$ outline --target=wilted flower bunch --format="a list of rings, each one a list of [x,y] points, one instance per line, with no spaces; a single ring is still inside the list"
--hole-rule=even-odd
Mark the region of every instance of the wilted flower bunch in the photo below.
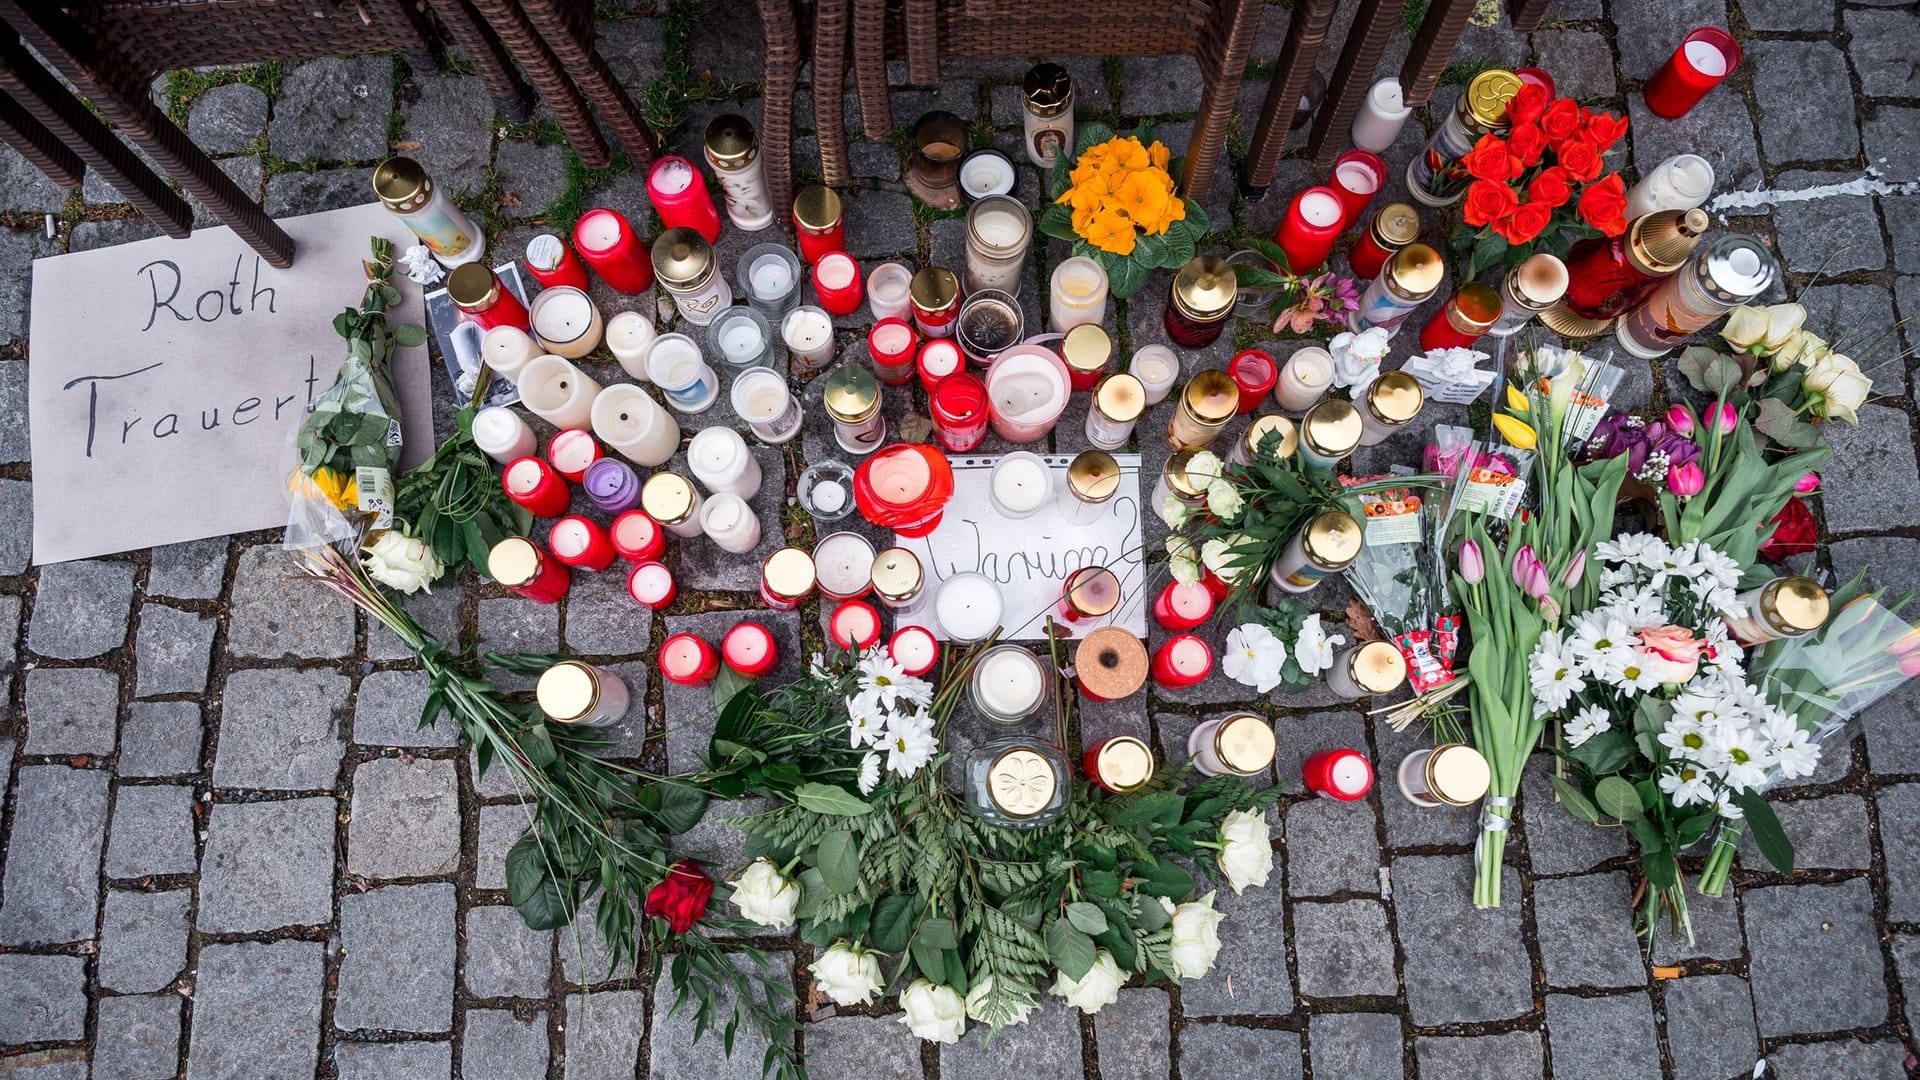
[[[1734,350],[1767,360],[1775,373],[1783,373],[1797,366],[1803,369],[1801,385],[1807,395],[1807,407],[1816,417],[1858,423],[1857,411],[1872,391],[1872,381],[1852,358],[1834,350],[1828,341],[1803,329],[1807,310],[1799,303],[1783,303],[1762,308],[1743,306],[1732,309],[1720,335]]]
[[[863,652],[857,664],[857,690],[847,701],[849,745],[856,750],[865,749],[857,782],[861,794],[869,794],[878,786],[883,768],[904,779],[912,776],[929,763],[939,747],[929,709],[933,700],[933,684],[905,673],[884,650],[876,646]]]

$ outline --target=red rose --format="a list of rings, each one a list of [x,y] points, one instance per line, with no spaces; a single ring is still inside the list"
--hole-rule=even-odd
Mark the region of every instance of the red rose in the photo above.
[[[700,870],[700,864],[692,860],[683,860],[674,864],[665,878],[648,892],[644,907],[646,914],[665,919],[675,934],[686,934],[704,914],[714,889],[714,882]]]
[[[1626,230],[1627,224],[1624,214],[1627,202],[1624,191],[1624,184],[1618,173],[1612,173],[1597,183],[1589,185],[1581,194],[1578,204],[1578,211],[1585,222],[1606,236],[1618,236]]]
[[[1581,126],[1581,137],[1603,153],[1612,147],[1627,130],[1628,122],[1626,117],[1596,111],[1586,115]]]
[[[1482,136],[1461,162],[1470,175],[1480,180],[1503,181],[1515,177],[1519,171],[1518,161],[1510,152],[1505,142],[1497,136],[1490,134]]]
[[[1525,83],[1509,102],[1507,112],[1509,120],[1515,126],[1535,123],[1545,110],[1550,100],[1550,95],[1544,86],[1533,83]]]
[[[1557,147],[1557,160],[1575,180],[1584,182],[1593,180],[1599,176],[1604,166],[1600,153],[1590,144],[1575,137]]]
[[[1574,135],[1578,129],[1580,120],[1579,105],[1571,98],[1562,98],[1556,100],[1544,110],[1539,120],[1539,126],[1550,142],[1557,145]]]
[[[1776,562],[1792,556],[1813,553],[1817,547],[1817,523],[1801,498],[1797,496],[1791,498],[1771,520],[1774,527],[1771,537],[1758,550],[1763,557]]]
[[[1539,161],[1546,147],[1546,138],[1537,126],[1532,124],[1524,124],[1513,127],[1508,136],[1508,150],[1525,167],[1530,167]]]
[[[1557,208],[1573,197],[1565,168],[1553,165],[1541,171],[1527,187],[1527,196],[1530,202],[1540,203]]]
[[[1530,242],[1541,233],[1552,219],[1552,208],[1542,203],[1526,203],[1515,208],[1511,214],[1493,224],[1493,229],[1513,246],[1520,246]]]
[[[1463,214],[1466,223],[1476,226],[1488,225],[1508,215],[1518,204],[1518,197],[1511,187],[1504,183],[1490,180],[1479,180],[1472,183],[1468,188]]]

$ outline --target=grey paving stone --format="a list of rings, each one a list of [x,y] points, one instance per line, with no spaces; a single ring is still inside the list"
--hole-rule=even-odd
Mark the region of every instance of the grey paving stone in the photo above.
[[[1913,465],[1912,425],[1906,413],[1891,407],[1868,404],[1859,410],[1860,425],[1828,424],[1824,432],[1835,451],[1824,472],[1822,503],[1827,527],[1834,532],[1889,529],[1902,525],[1902,506],[1909,499],[1920,498],[1920,469]]]
[[[341,1042],[334,1047],[335,1072],[339,1080],[445,1080],[452,1075],[452,1050],[450,1042],[367,1043]]]
[[[317,1066],[324,980],[321,943],[291,940],[266,943],[209,944],[200,951],[188,1055],[187,1080],[308,1080]]]
[[[597,29],[597,50],[605,59],[622,85],[635,90],[644,87],[662,75],[666,52],[663,23],[655,19],[629,19],[601,23]],[[689,134],[697,138],[703,130],[689,130]]]
[[[627,957],[616,969],[606,939],[601,935],[596,922],[601,898],[598,894],[581,903],[573,923],[557,932],[558,950],[565,982],[582,986],[632,977],[635,971],[632,956]]]
[[[1606,987],[1644,984],[1646,976],[1632,922],[1629,881],[1624,871],[1534,882],[1534,907],[1537,937],[1548,985],[1556,987]]]
[[[537,604],[520,597],[481,600],[478,610],[479,647],[483,651],[549,653],[558,651],[559,643],[558,631],[559,613],[556,605]],[[510,674],[494,676],[493,681],[504,689],[532,689],[532,678]]]
[[[316,584],[288,579],[291,566],[287,555],[275,544],[251,547],[241,553],[231,595],[226,651],[234,656],[274,659],[290,656],[297,658],[337,658],[351,652],[355,639],[353,609],[337,596]]]
[[[759,520],[761,531],[759,543],[749,552],[738,554],[726,552],[704,537],[680,543],[675,573],[679,589],[696,588],[738,592],[757,591],[760,579],[759,568],[772,552],[785,544],[782,528],[782,507],[780,493],[783,489],[785,470],[783,453],[777,448],[750,443],[750,452],[762,471],[763,480],[760,492],[750,501],[749,506]]]
[[[988,1042],[985,1026],[971,1023],[967,1032],[957,1043],[939,1045],[941,1075],[962,1077],[991,1075],[1004,1069],[1003,1062],[1018,1061],[1020,1071],[1032,1076],[1070,1076],[1080,1065],[1078,1014],[1050,995],[1044,995],[1039,1007],[1023,1025],[1004,1028]]]
[[[1552,760],[1548,755],[1536,754],[1529,761],[1523,776],[1519,813],[1526,840],[1531,868],[1535,874],[1555,874],[1586,870],[1627,852],[1628,846],[1624,830],[1598,828],[1579,820],[1554,800],[1550,780]]]
[[[266,179],[262,206],[275,216],[292,216],[322,212],[362,204],[370,200],[372,170],[367,168],[321,169],[314,172],[295,171],[280,173]]]
[[[177,693],[202,693],[206,688],[216,623],[213,617],[156,603],[142,605],[140,627],[136,641],[137,692],[143,696]]]
[[[198,703],[188,702],[135,702],[129,706],[127,719],[121,732],[117,771],[122,776],[148,777],[181,775],[198,771],[203,734]]]
[[[296,790],[332,789],[337,784],[344,745],[344,712],[349,686],[346,677],[322,671],[244,670],[229,675],[222,704],[213,780],[220,787],[251,787]]]
[[[1689,916],[1695,938],[1690,944],[1684,936],[1662,931],[1657,938],[1651,956],[1652,962],[1658,965],[1669,965],[1681,960],[1703,958],[1730,960],[1741,957],[1745,951],[1745,942],[1733,888],[1729,887],[1720,897],[1704,896],[1696,890],[1689,895]]]
[[[0,525],[0,576],[14,576],[24,573],[30,565],[32,527],[31,482],[22,480],[0,481],[0,515],[4,515],[4,525]],[[0,367],[0,374],[4,374],[11,367]]]
[[[919,1041],[893,1016],[879,1017],[839,1015],[805,1026],[805,1060],[811,1076],[869,1077],[873,1080],[914,1080],[922,1076]]]
[[[97,657],[125,642],[136,567],[130,563],[111,560],[86,560],[46,565],[40,571],[34,612],[27,640],[29,648],[44,656],[75,660]]]
[[[187,133],[194,142],[210,154],[222,155],[246,152],[266,129],[268,120],[268,100],[266,94],[256,87],[241,82],[211,88],[197,97],[189,107]]]
[[[1120,111],[1127,116],[1154,116],[1164,114],[1193,113],[1198,109],[1201,81],[1197,63],[1189,56],[1146,56],[1125,58],[1121,82]]]
[[[1648,996],[1642,990],[1620,996],[1590,998],[1556,994],[1546,997],[1547,1037],[1554,1062],[1554,1075],[1569,1080],[1634,1080],[1661,1074],[1658,1038]]]
[[[108,878],[132,878],[150,875],[192,874],[197,868],[195,837],[194,792],[191,787],[176,785],[146,786],[120,786],[117,790],[105,863]]]
[[[517,910],[504,906],[476,906],[468,910],[465,920],[466,957],[460,973],[468,993],[479,998],[510,997],[546,998],[551,967],[553,932],[530,930]]]
[[[1276,718],[1273,722],[1276,736],[1275,770],[1282,783],[1292,790],[1303,791],[1304,764],[1314,754],[1324,750],[1354,747],[1366,753],[1365,720],[1359,711],[1339,710]],[[1371,808],[1362,804],[1341,804],[1340,809],[1353,811],[1355,816],[1371,821]]]
[[[181,1033],[182,998],[173,994],[103,998],[99,1003],[92,1069],[93,1080],[169,1080],[177,1074]]]
[[[475,887],[481,889],[505,890],[506,886],[504,863],[505,854],[529,825],[529,810],[519,805],[488,805],[480,808],[475,875]]]
[[[1740,9],[1750,29],[1770,31],[1790,31],[1794,30],[1823,31],[1831,30],[1834,25],[1834,13],[1830,10],[1821,10],[1819,6],[1797,3],[1792,0],[1741,0]]]
[[[20,598],[15,596],[0,596],[0,674],[10,673],[16,665],[22,603]]]
[[[1328,799],[1316,798],[1294,804],[1286,810],[1287,891],[1295,897],[1328,895],[1346,892],[1378,893],[1380,886],[1378,868],[1381,864],[1376,815],[1367,803],[1342,803]]]
[[[215,163],[249,199],[258,199],[263,192],[264,171],[259,159],[252,157],[233,157]],[[223,224],[217,213],[196,197],[188,196],[194,211],[194,223],[196,227],[207,228]],[[129,236],[113,242],[123,243],[143,237]],[[78,242],[80,229],[75,229],[75,242]],[[158,229],[147,235],[159,235]]]
[[[107,774],[98,770],[80,770],[58,765],[21,766],[15,779],[11,844],[0,891],[0,943],[11,945],[41,945],[93,939],[99,886],[98,873],[107,820]]]
[[[633,1075],[646,1023],[644,994],[638,990],[607,990],[588,995],[574,994],[566,999],[566,1050],[563,1074],[566,1080],[624,1080]],[[717,1045],[700,1047],[685,1058],[677,1060],[664,1075],[674,1075],[674,1067],[700,1062],[695,1069],[703,1075],[721,1076],[707,1059],[719,1057]],[[655,1054],[661,1054],[661,1033],[654,1034]],[[746,1048],[746,1040],[736,1044],[736,1055]],[[653,1019],[659,1025],[665,1009]],[[691,1038],[689,1025],[683,1038]],[[758,1050],[753,1053],[757,1068]]]
[[[224,580],[228,542],[227,537],[212,537],[152,548],[146,591],[151,595],[185,599],[213,599],[218,597]]]
[[[363,762],[354,772],[347,864],[349,873],[370,878],[401,878],[450,874],[458,867],[460,846],[460,818],[454,762],[445,760],[417,758],[410,762],[392,757]]]
[[[1883,10],[1849,9],[1844,14],[1845,28],[1850,35],[1847,52],[1865,95],[1880,97],[1920,97],[1920,72],[1916,71],[1909,54],[1899,46],[1902,41],[1911,42],[1920,34],[1920,24],[1911,10]]]
[[[1170,1073],[1169,1023],[1171,1006],[1167,994],[1158,988],[1121,989],[1116,1001],[1100,1010],[1093,1019],[1102,1076],[1108,1080],[1159,1080]]]
[[[1317,1075],[1342,1075],[1386,1078],[1401,1074],[1403,1057],[1401,1020],[1397,1016],[1383,1013],[1316,1013],[1310,1016],[1308,1030],[1309,1052]]]
[[[708,6],[698,34],[689,42],[688,55],[695,76],[726,82],[752,81],[760,77],[760,57],[762,53],[761,23],[752,5],[738,0],[724,0]]]
[[[1516,1031],[1503,1034],[1460,1037],[1420,1037],[1415,1039],[1422,1080],[1529,1080],[1543,1075],[1541,1057],[1541,1038],[1538,1032]]]
[[[443,580],[430,591],[425,591],[403,598],[400,605],[419,625],[444,643],[457,644],[461,641],[461,609],[466,590],[463,584]],[[382,624],[369,620],[367,658],[374,661],[411,660],[415,654]]]
[[[1920,108],[1882,104],[1871,108],[1861,125],[1865,153],[1869,168],[1878,167],[1886,179],[1903,180],[1920,176],[1920,137],[1914,136],[1914,125],[1920,122]]]
[[[56,254],[55,244],[40,230],[0,229],[0,264],[10,268],[0,275],[0,344],[10,343],[25,336],[28,324],[31,259]],[[0,365],[0,415],[25,417],[25,361],[16,365]],[[26,423],[10,425],[13,430],[0,437],[0,461],[25,461],[27,442]],[[20,379],[17,388],[9,384],[9,377]]]
[[[1885,249],[1871,197],[1841,195],[1779,204],[1774,211],[1779,234],[1778,251],[1789,271],[1815,271],[1836,274],[1851,270],[1879,270],[1886,265]],[[1845,182],[1858,174],[1814,172],[1796,170],[1781,173],[1775,185],[1784,191]]]
[[[853,142],[849,147],[849,161],[854,176],[891,182],[901,179],[902,161],[900,154],[887,144],[864,139]]]
[[[99,953],[98,974],[101,987],[121,993],[142,993],[162,990],[172,984],[186,967],[192,893],[189,888],[157,892],[109,890],[104,908]]]
[[[1756,41],[1745,44],[1743,65],[1752,72],[1753,90],[1759,108],[1761,145],[1769,161],[1778,164],[1790,161],[1852,159],[1860,149],[1850,94],[1808,93],[1809,88],[1843,86],[1849,81],[1845,55],[1831,43],[1802,41]]]
[[[382,55],[348,59],[332,58],[311,61],[290,70],[285,77],[268,131],[272,151],[289,160],[371,160],[385,155],[387,148],[387,121],[393,111],[392,58]]]
[[[27,726],[24,753],[40,755],[106,755],[114,751],[120,679],[113,672],[89,668],[36,668],[26,674],[25,706]]]
[[[1774,801],[1773,805],[1789,840],[1793,843],[1795,869],[1868,869],[1872,858],[1869,828],[1865,801],[1856,795],[1836,795],[1825,798],[1794,801]],[[1770,873],[1771,867],[1761,855],[1749,831],[1742,836],[1738,858],[1743,867]]]
[[[455,898],[453,886],[444,883],[387,887],[344,897],[340,904],[340,935],[343,954],[333,1024],[340,1031],[375,1029],[439,1033],[451,1030],[455,964]]]
[[[496,169],[501,178],[506,213],[514,217],[538,216],[567,189],[565,152],[561,147],[544,145],[531,141],[507,141],[498,150]]]
[[[1759,1054],[1759,1044],[1752,1018],[1752,993],[1746,981],[1734,975],[1703,975],[1664,982],[1664,1006],[1667,1024],[1667,1040],[1677,1076],[1746,1076]]]
[[[84,963],[80,957],[0,954],[0,1041],[9,1044],[77,1040],[85,1037],[87,1003]]]
[[[290,926],[310,926],[333,922],[334,831],[338,802],[331,798],[308,798],[284,801],[236,804],[215,803],[210,816],[201,876],[197,926],[205,933],[236,933],[268,931]]]
[[[483,774],[478,769],[477,753],[468,754],[467,772],[472,779],[476,793],[483,798],[503,798],[524,797],[531,794],[514,776],[511,770],[505,765],[496,761]]]
[[[744,855],[747,839],[744,829],[728,823],[731,819],[750,816],[771,808],[771,802],[762,798],[712,802],[705,815],[695,827],[675,838],[675,849],[708,864],[711,873],[722,875],[743,869],[748,861]],[[779,936],[770,931],[754,930],[746,936]]]
[[[1393,891],[1397,922],[1433,932],[1402,935],[1404,993],[1416,1026],[1509,1018],[1529,1012],[1532,1003],[1531,965],[1521,938],[1520,876],[1509,866],[1502,875],[1503,907],[1484,911],[1471,906],[1474,865],[1470,856],[1418,856],[1395,859],[1392,867]]]
[[[911,196],[901,193],[859,189],[844,193],[843,201],[847,231],[846,244],[849,253],[862,260],[878,256],[911,253],[918,241]]]
[[[1761,1033],[1770,1036],[1868,1027],[1885,1021],[1888,1006],[1871,896],[1866,881],[1856,880],[1830,885],[1779,886],[1748,890],[1743,895],[1757,1017]]]
[[[688,771],[703,763],[717,716],[710,689],[683,687],[663,681],[664,714],[667,719],[666,743],[669,766],[674,771]],[[777,668],[764,679],[774,687],[797,678],[807,662],[800,643],[798,612],[753,612],[750,617],[772,632],[781,654]],[[742,612],[712,612],[688,616],[672,616],[667,619],[666,634],[694,633],[717,648],[727,628],[741,619]]]
[[[1874,797],[1880,816],[1889,897],[1888,917],[1897,921],[1914,921],[1920,918],[1920,839],[1913,830],[1920,825],[1920,784],[1899,784],[1880,789]]]
[[[10,147],[0,152],[0,190],[5,190],[4,209],[12,211],[59,214],[66,205],[68,192],[46,177],[36,166]]]
[[[1393,938],[1384,906],[1374,901],[1354,900],[1341,903],[1302,903],[1293,905],[1294,941],[1300,969],[1300,993],[1306,997],[1394,996],[1397,990]]]
[[[1536,64],[1553,72],[1557,94],[1588,101],[1613,98],[1617,92],[1612,51],[1604,35],[1596,32],[1576,30],[1543,30],[1530,35]]]
[[[463,1074],[510,1080],[547,1080],[549,1049],[545,1014],[537,1011],[525,1020],[505,1010],[477,1010],[467,1010],[461,1044]]]
[[[1727,26],[1726,0],[1680,0],[1664,6],[1620,5],[1618,11],[1610,4],[1608,13],[1614,26],[1616,46],[1620,50],[1622,74],[1630,80],[1645,81],[1673,54],[1687,30],[1701,25]],[[1707,97],[1738,97],[1730,88],[1722,87]]]
[[[1827,338],[1839,352],[1857,356],[1863,367],[1873,367],[1874,361],[1896,353],[1892,298],[1885,287],[1867,284],[1811,286],[1798,291],[1794,299],[1808,309],[1806,328],[1811,332]],[[1897,365],[1883,364],[1878,373],[1896,390],[1900,382]]]
[[[651,611],[633,600],[626,590],[624,572],[616,568],[605,573],[577,576],[565,602],[564,639],[566,648],[573,653],[588,655],[622,655],[645,651],[650,643]]]
[[[1909,1074],[1905,1062],[1911,1057],[1898,1039],[1886,1039],[1870,1042],[1842,1038],[1832,1042],[1781,1045],[1768,1053],[1769,1075],[1784,1080],[1821,1080],[1846,1076],[1850,1080],[1903,1080]]]
[[[459,743],[458,722],[444,713],[433,727],[419,727],[421,714],[431,689],[424,674],[416,671],[375,671],[362,678],[356,697],[353,726],[353,742],[373,746],[452,747]]]
[[[10,1074],[10,1080],[88,1080],[88,1063],[80,1049],[46,1051],[20,1056]]]
[[[420,145],[411,153],[444,189],[452,194],[477,193],[485,184],[485,171],[491,156],[494,104],[481,79],[477,77],[415,72],[402,91],[401,109],[403,129],[409,139]]]
[[[0,414],[10,421],[0,433],[0,463],[15,463],[28,461],[27,396],[27,362],[23,359],[0,363]],[[19,304],[19,308],[7,316],[8,322],[0,325],[0,338],[8,343],[24,334],[26,325],[30,260],[38,255],[50,255],[55,253],[49,241],[45,251],[34,252],[27,245],[43,238],[40,233],[5,229],[0,231],[0,252],[21,260],[15,272],[0,277],[0,295]]]
[[[1920,935],[1909,933],[1893,933],[1889,938],[1894,964],[1903,986],[1916,985],[1916,980],[1920,978]],[[1920,1017],[1920,1002],[1905,1001],[1903,1014],[1911,1030],[1916,1017]]]
[[[1298,1080],[1303,1074],[1300,1037],[1296,1032],[1239,1027],[1221,1023],[1187,1024],[1180,1032],[1181,1074],[1224,1080],[1266,1080]]]
[[[1207,978],[1182,983],[1182,1012],[1189,1017],[1226,1016],[1283,1016],[1293,1012],[1294,990],[1288,967],[1284,937],[1275,930],[1284,924],[1284,894],[1274,881],[1268,887],[1252,888],[1237,896],[1228,889],[1219,889],[1214,907],[1227,916],[1217,929],[1222,947]]]
[[[1674,154],[1694,152],[1707,159],[1715,169],[1715,190],[1728,191],[1767,188],[1761,169],[1754,126],[1746,105],[1739,95],[1724,87],[1710,93],[1686,115],[1670,122],[1649,111],[1640,94],[1627,94],[1634,168],[1639,176]],[[1743,211],[1754,214],[1769,213],[1764,207]],[[1662,35],[1662,41],[1674,42],[1679,35]],[[1625,42],[1625,31],[1616,36],[1616,42]],[[1662,53],[1662,60],[1671,53],[1670,47]]]

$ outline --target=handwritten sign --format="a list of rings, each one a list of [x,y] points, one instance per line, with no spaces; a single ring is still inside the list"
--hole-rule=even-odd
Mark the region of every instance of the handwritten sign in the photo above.
[[[954,457],[955,492],[938,527],[924,539],[898,537],[895,542],[917,554],[928,571],[928,599],[915,615],[898,620],[900,625],[921,625],[939,633],[930,598],[941,582],[959,573],[977,571],[999,585],[1004,603],[1003,638],[1030,640],[1046,637],[1046,615],[1057,608],[1067,576],[1085,566],[1106,566],[1120,579],[1123,600],[1108,617],[1065,624],[1076,638],[1099,626],[1115,625],[1146,636],[1145,571],[1142,546],[1142,505],[1139,454],[1116,454],[1122,475],[1119,489],[1090,524],[1071,524],[1051,502],[1035,515],[1017,520],[1004,518],[993,509],[989,497],[991,471],[998,457]],[[1070,455],[1046,455],[1057,493],[1064,487]]]
[[[298,245],[294,268],[277,271],[225,228],[200,230],[187,240],[159,239],[35,260],[31,298],[29,404],[34,510],[33,562],[55,562],[285,524],[287,512],[285,478],[295,462],[289,442],[315,400],[332,384],[346,344],[332,329],[333,315],[358,301],[365,284],[361,265],[371,235],[387,236],[402,249],[413,241],[405,226],[376,203],[280,221]],[[399,350],[391,373],[403,413],[404,463],[418,463],[433,449],[428,364],[425,346]],[[419,289],[396,275],[405,302],[390,317],[396,322],[421,322]]]

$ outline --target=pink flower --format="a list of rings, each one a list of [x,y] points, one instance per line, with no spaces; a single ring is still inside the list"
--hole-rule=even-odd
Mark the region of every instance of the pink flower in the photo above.
[[[1523,545],[1515,551],[1511,561],[1510,572],[1515,584],[1524,589],[1532,567],[1539,562],[1530,545]]]
[[[1674,404],[1666,411],[1666,420],[1669,427],[1672,431],[1681,436],[1690,437],[1695,429],[1695,422],[1693,414],[1689,408],[1682,404]]]
[[[1574,558],[1567,567],[1563,575],[1562,584],[1570,588],[1579,585],[1583,578],[1587,562],[1586,552],[1583,548]]]
[[[1704,472],[1698,464],[1692,462],[1670,468],[1666,479],[1670,491],[1683,499],[1699,494],[1703,489],[1705,480]]]
[[[1699,662],[1707,647],[1705,642],[1694,637],[1691,630],[1677,625],[1647,627],[1638,633],[1640,644],[1636,650],[1644,659],[1649,670],[1664,684],[1675,685],[1687,682],[1697,673]]]
[[[1710,426],[1717,428],[1719,433],[1724,436],[1732,433],[1738,424],[1738,412],[1731,403],[1721,402],[1708,407],[1703,421]]]
[[[1467,584],[1478,584],[1484,579],[1485,563],[1479,546],[1476,541],[1468,540],[1461,545],[1458,557],[1459,575]]]
[[[1794,489],[1798,494],[1809,494],[1817,490],[1822,482],[1819,474],[1815,472],[1809,472],[1795,482]]]
[[[1920,676],[1920,653],[1908,653],[1900,657],[1897,663],[1898,668],[1902,675],[1908,678]]]
[[[1528,595],[1537,601],[1545,600],[1549,596],[1551,589],[1551,582],[1545,566],[1536,559],[1529,567],[1523,588]]]

